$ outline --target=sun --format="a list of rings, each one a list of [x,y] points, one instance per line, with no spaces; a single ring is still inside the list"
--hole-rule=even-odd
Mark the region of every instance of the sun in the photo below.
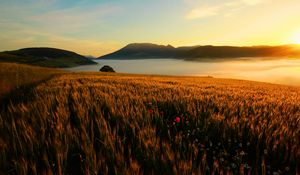
[[[300,42],[300,34],[298,38],[297,37],[294,39],[292,39],[292,44],[298,44],[299,46]]]
[[[289,43],[292,44],[300,44],[300,30],[299,32],[292,34],[290,38],[289,36]]]

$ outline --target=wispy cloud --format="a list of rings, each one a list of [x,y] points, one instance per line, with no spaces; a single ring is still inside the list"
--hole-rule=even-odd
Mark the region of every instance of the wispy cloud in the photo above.
[[[69,37],[63,35],[51,34],[48,32],[37,31],[31,30],[27,30],[22,33],[18,33],[18,37],[11,39],[13,37],[9,34],[6,36],[0,36],[0,40],[5,41],[0,43],[1,50],[5,46],[6,50],[12,50],[21,48],[26,47],[48,47],[59,48],[73,51],[81,54],[86,55],[100,56],[99,53],[107,53],[111,52],[113,47],[120,47],[119,45],[111,41],[110,42],[87,38],[86,39]]]
[[[265,0],[240,0],[245,4],[250,5],[254,5],[259,4],[265,2]]]
[[[185,18],[190,20],[197,19],[205,18],[215,16],[222,14],[226,17],[227,16],[232,16],[237,10],[242,8],[244,7],[256,5],[267,2],[272,1],[270,0],[235,0],[225,1],[222,3],[214,4],[206,2],[202,2],[195,0],[182,0],[187,4],[192,7],[191,8],[187,13],[185,16]]]
[[[95,4],[82,3],[86,1],[80,0],[80,5],[74,5],[66,6],[62,7],[62,4],[58,4],[58,0],[35,0],[37,2],[33,3],[33,0],[28,0],[28,3],[20,2],[21,4],[17,6],[16,2],[0,2],[0,29],[1,33],[15,33],[19,35],[23,33],[24,34],[28,31],[41,31],[59,35],[64,34],[69,34],[67,35],[78,33],[85,31],[88,36],[88,29],[93,31],[100,26],[105,26],[101,23],[105,23],[109,19],[113,18],[113,16],[119,14],[117,13],[121,10],[121,6],[114,4],[109,3],[103,4],[99,3]],[[4,8],[3,4],[10,8]]]
[[[219,13],[220,7],[218,6],[198,6],[200,7],[196,7],[189,11],[186,15],[186,19],[196,19],[208,17],[216,15]]]
[[[93,27],[94,24],[101,23],[103,20],[105,16],[112,15],[116,14],[120,9],[120,8],[115,6],[101,5],[97,5],[92,7],[86,8],[78,7],[53,11],[39,15],[29,17],[28,20],[34,22],[39,26],[46,30],[59,31],[63,32],[74,31],[79,30],[86,27]]]
[[[0,42],[0,50],[11,50],[26,47],[34,47],[39,46],[56,47],[75,51],[84,54],[92,54],[99,57],[98,53],[107,53],[110,49],[115,47],[115,43],[108,43],[102,36],[101,29],[106,25],[106,21],[112,18],[122,10],[120,5],[107,3],[105,4],[93,4],[83,3],[83,0],[80,1],[80,5],[65,6],[60,8],[55,7],[58,0],[37,0],[37,4],[26,4],[22,7],[15,4],[9,4],[10,9],[5,9],[0,6],[0,13],[3,17],[0,20],[0,32],[6,34],[0,36],[0,40],[5,42]],[[19,13],[14,13],[10,11],[14,11]],[[4,4],[1,1],[0,4]]]

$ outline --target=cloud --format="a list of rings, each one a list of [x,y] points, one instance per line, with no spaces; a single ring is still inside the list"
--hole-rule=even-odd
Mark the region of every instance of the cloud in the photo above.
[[[241,0],[241,2],[243,2],[245,4],[250,5],[254,5],[259,4],[264,2],[264,0]]]
[[[0,40],[5,41],[0,43],[1,50],[13,50],[22,48],[27,47],[48,47],[59,48],[73,51],[81,54],[86,55],[100,56],[100,54],[112,52],[112,48],[117,48],[116,43],[109,41],[110,42],[104,41],[100,41],[96,39],[98,38],[93,39],[85,38],[76,38],[64,36],[63,35],[51,34],[47,32],[27,30],[22,33],[21,32],[17,34],[17,37],[13,38],[13,34],[3,35],[0,36]]]
[[[208,17],[212,16],[217,15],[220,9],[218,6],[199,6],[201,7],[196,7],[191,10],[186,16],[186,19],[196,19]]]
[[[5,42],[0,42],[0,50],[12,50],[27,47],[38,47],[40,46],[61,48],[78,52],[82,54],[93,55],[98,56],[103,53],[108,53],[113,48],[117,48],[115,43],[108,41],[101,30],[106,30],[110,28],[107,26],[110,21],[106,21],[113,18],[121,12],[123,6],[112,3],[90,3],[90,1],[82,0],[78,1],[81,5],[74,4],[61,6],[57,2],[60,0],[36,0],[36,3],[30,3],[35,0],[28,0],[27,4],[23,2],[21,5],[11,2],[5,2],[9,8],[4,8],[4,6],[0,6],[0,16],[3,16],[0,20],[0,32],[5,34],[0,36],[0,40]],[[4,3],[0,1],[0,5]]]
[[[72,31],[72,32],[88,27],[93,27],[94,25],[103,21],[105,16],[112,15],[116,14],[120,9],[120,8],[116,6],[100,5],[95,6],[86,8],[81,7],[77,7],[59,10],[53,11],[48,12],[43,14],[32,16],[27,19],[32,22],[33,22],[41,28],[48,31],[65,32]]]
[[[192,7],[191,8],[184,17],[189,20],[200,19],[215,16],[222,14],[226,17],[231,16],[238,10],[248,6],[252,6],[271,1],[272,0],[232,0],[221,3],[216,4],[212,4],[207,2],[205,3],[195,0],[183,0],[184,3]]]

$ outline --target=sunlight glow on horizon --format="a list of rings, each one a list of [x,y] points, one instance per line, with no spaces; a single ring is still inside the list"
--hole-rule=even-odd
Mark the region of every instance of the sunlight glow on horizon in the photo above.
[[[214,1],[204,0],[159,0],[147,1],[105,0],[101,1],[93,0],[88,1],[82,0],[68,0],[64,1],[54,0],[49,1],[43,0],[26,0],[26,2],[20,0],[0,2],[0,23],[1,41],[6,41],[0,43],[0,51],[17,49],[27,47],[54,47],[73,51],[85,55],[100,56],[117,50],[130,43],[151,43],[177,46],[206,45],[231,45],[238,46],[271,45],[300,44],[300,27],[298,22],[300,17],[300,2],[296,0],[283,1],[279,0],[218,0]]]
[[[288,42],[295,43],[293,44],[298,44],[299,46],[300,42],[300,28],[293,33],[291,35]]]

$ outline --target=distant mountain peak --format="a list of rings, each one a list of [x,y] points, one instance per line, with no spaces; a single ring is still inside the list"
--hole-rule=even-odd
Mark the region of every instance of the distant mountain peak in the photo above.
[[[174,48],[174,47],[170,45],[164,46],[166,45],[161,45],[150,43],[132,43],[127,45],[123,48],[122,49],[147,49],[162,48]]]
[[[169,44],[165,47],[174,48],[176,47],[173,47],[173,46]]]
[[[117,59],[127,59],[146,58],[170,58],[175,56],[177,51],[173,46],[169,45],[161,45],[149,43],[132,43],[127,45],[119,50],[110,54],[105,55],[98,58],[104,59],[108,58]]]

